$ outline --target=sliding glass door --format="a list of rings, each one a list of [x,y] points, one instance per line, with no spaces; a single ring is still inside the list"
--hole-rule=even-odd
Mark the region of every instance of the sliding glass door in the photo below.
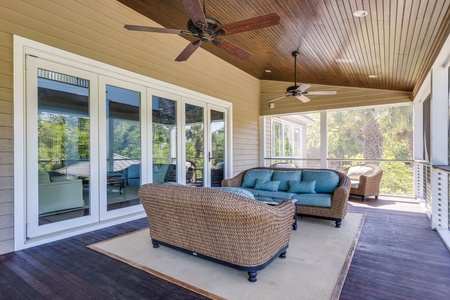
[[[210,186],[221,186],[221,182],[224,177],[226,165],[225,166],[227,136],[226,123],[226,111],[222,108],[217,107],[209,110],[209,138],[210,142],[208,156],[208,160],[210,172]]]
[[[92,151],[95,147],[92,142],[97,138],[92,121],[92,116],[96,110],[92,99],[96,93],[96,76],[88,72],[55,64],[35,58],[29,58],[28,63],[27,81],[28,85],[27,94],[27,137],[26,141],[27,157],[27,238],[38,236],[66,228],[70,228],[91,222],[97,217],[98,205],[95,201],[97,194],[93,187],[97,182],[89,180],[97,170],[96,165],[92,163]]]
[[[25,208],[26,239],[43,238],[65,231],[72,231],[106,221],[142,214],[143,209],[138,196],[139,187],[148,182],[160,183],[173,182],[195,186],[219,186],[224,177],[228,162],[227,149],[227,108],[175,94],[157,90],[127,81],[127,76],[119,79],[34,57],[27,57],[26,113],[24,123],[26,130],[24,150],[26,154],[25,173]]]
[[[145,145],[142,141],[145,115],[145,99],[146,91],[145,87],[127,82],[107,77],[101,76],[99,81],[100,107],[99,115],[100,123],[99,129],[100,133],[100,143],[99,147],[100,157],[104,158],[100,160],[100,221],[127,213],[136,212],[142,209],[138,195],[138,188],[147,180],[144,175],[146,158],[142,156],[146,151]]]
[[[151,98],[152,112],[152,132],[148,139],[152,140],[152,169],[151,174],[153,183],[178,182],[178,166],[179,148],[178,126],[180,113],[178,112],[179,104],[179,97],[165,93],[154,93]]]

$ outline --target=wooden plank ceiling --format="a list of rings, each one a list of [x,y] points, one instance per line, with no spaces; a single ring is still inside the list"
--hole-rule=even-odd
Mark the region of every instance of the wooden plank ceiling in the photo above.
[[[450,31],[450,1],[446,0],[281,0],[208,0],[206,4],[206,12],[226,24],[274,12],[281,17],[280,23],[274,26],[226,36],[226,39],[253,54],[249,60],[242,60],[231,55],[210,43],[200,45],[206,50],[259,79],[289,82],[294,82],[294,60],[291,53],[298,48],[300,53],[297,59],[297,81],[301,83],[406,91],[412,92],[428,71],[432,60]],[[186,30],[186,24],[189,18],[181,0],[119,0],[119,1],[166,28]],[[356,10],[364,10],[368,12],[367,17],[359,18],[352,15]],[[193,41],[193,37],[186,37],[189,41]],[[368,78],[375,74],[378,78]]]

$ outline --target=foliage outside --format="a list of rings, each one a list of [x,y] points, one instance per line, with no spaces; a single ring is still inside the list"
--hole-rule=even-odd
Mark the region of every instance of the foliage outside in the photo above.
[[[353,165],[360,164],[364,162],[350,160],[391,160],[410,161],[413,157],[412,106],[396,106],[394,107],[386,107],[362,109],[333,111],[328,113],[328,159],[335,159],[340,161],[330,161],[330,167],[341,170]],[[381,194],[413,195],[413,170],[409,162],[383,161],[376,163],[384,170],[381,186]],[[307,158],[320,158],[320,113],[311,113],[303,115],[315,121],[313,125],[307,126]]]

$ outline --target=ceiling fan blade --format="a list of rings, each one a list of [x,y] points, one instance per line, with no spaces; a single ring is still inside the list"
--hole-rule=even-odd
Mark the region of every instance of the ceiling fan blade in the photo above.
[[[249,59],[252,55],[252,54],[236,45],[224,39],[215,38],[213,44],[214,44],[223,50],[243,60],[245,60]]]
[[[337,91],[308,91],[310,92],[305,92],[305,95],[333,95],[337,93]]]
[[[200,23],[204,25],[204,28],[208,28],[208,24],[207,23],[206,18],[201,5],[200,0],[182,0],[183,4],[185,8],[188,13],[189,17],[192,21],[195,25],[196,24]]]
[[[171,29],[164,28],[158,27],[140,26],[136,25],[126,25],[123,27],[129,30],[138,31],[152,32],[161,33],[177,34],[192,35],[192,33],[188,31],[185,30]]]
[[[295,97],[304,103],[309,102],[310,100],[310,99],[303,95],[297,95],[299,96],[295,96]]]
[[[200,46],[202,42],[200,40],[196,40],[198,41],[191,42],[179,55],[175,60],[180,62],[182,61],[186,61],[195,51]]]
[[[287,97],[292,96],[288,94],[287,95],[273,99],[267,102],[270,102],[268,103],[274,102],[278,100],[283,99]]]
[[[225,29],[227,35],[248,31],[265,27],[276,25],[280,22],[280,16],[274,12],[269,14],[257,17],[236,22],[224,25],[217,27],[216,32],[222,29]]]
[[[302,84],[295,90],[302,93],[310,87],[312,86],[308,84]]]

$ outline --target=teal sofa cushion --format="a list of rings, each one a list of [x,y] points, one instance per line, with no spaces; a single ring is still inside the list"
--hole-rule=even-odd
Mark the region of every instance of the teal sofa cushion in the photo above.
[[[258,179],[270,181],[272,177],[273,171],[274,170],[255,170],[251,169],[253,170],[248,170],[244,176],[242,184],[242,187],[251,188],[255,186],[257,178]]]
[[[274,171],[272,178],[273,181],[280,181],[280,184],[278,190],[281,191],[287,191],[289,188],[289,181],[297,181],[297,182],[301,181],[302,174],[301,171]]]
[[[257,179],[256,182],[255,186],[254,184],[254,189],[259,190],[274,192],[277,192],[280,184],[280,181],[272,181],[261,179]]]
[[[333,194],[323,193],[318,193],[314,194],[298,194],[293,196],[293,199],[297,199],[296,205],[314,206],[321,207],[331,207],[332,195]]]
[[[299,182],[295,181],[289,181],[289,187],[288,192],[290,193],[303,194],[314,194],[316,193],[315,189],[316,183],[316,181],[303,181]]]
[[[212,187],[210,188],[215,189],[233,193],[236,194],[252,199],[255,199],[254,195],[249,191],[241,188],[231,187]]]
[[[263,191],[259,191],[258,194],[258,196],[267,197],[271,197],[274,199],[282,199],[280,200],[288,199],[292,199],[292,197],[296,194],[284,192],[279,191],[275,192]]]
[[[336,173],[332,171],[322,170],[304,170],[302,173],[302,180],[309,181],[316,181],[315,191],[318,193],[333,193],[339,183],[339,177]]]
[[[255,195],[255,199],[260,201],[271,202],[276,202],[272,197],[262,196],[257,195],[256,197]]]

